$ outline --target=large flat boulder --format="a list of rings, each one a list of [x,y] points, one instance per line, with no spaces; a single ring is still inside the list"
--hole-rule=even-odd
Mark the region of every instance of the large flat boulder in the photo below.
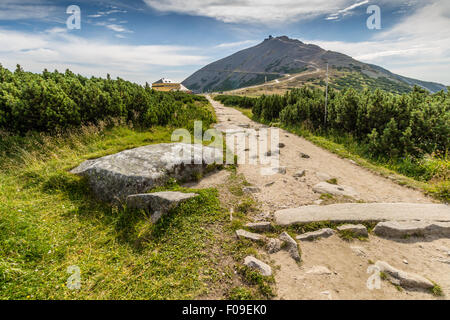
[[[290,209],[278,210],[274,215],[276,225],[286,226],[296,224],[305,224],[315,222],[329,221],[335,223],[375,222],[390,221],[400,221],[423,220],[443,222],[450,222],[450,206],[442,204],[421,204],[399,203],[351,203],[347,204],[336,204],[324,206],[313,205]]]
[[[357,198],[359,195],[352,187],[344,186],[337,185],[326,182],[320,182],[320,183],[314,186],[313,189],[314,192],[322,194],[329,194],[337,196],[343,196]]]
[[[108,202],[122,202],[130,195],[144,193],[155,187],[162,186],[171,178],[184,181],[191,181],[197,173],[201,173],[206,169],[207,165],[221,162],[221,151],[214,148],[178,143],[170,144],[155,144],[125,151],[93,160],[86,161],[70,172],[78,175],[87,177],[92,190],[100,200]]]
[[[159,192],[146,194],[142,194],[132,195],[127,197],[127,208],[134,209],[144,210],[150,213],[152,222],[155,223],[164,215],[166,215],[169,211],[177,206],[182,202],[192,198],[198,196],[198,195],[194,193],[190,193],[174,192],[166,191],[168,192]]]

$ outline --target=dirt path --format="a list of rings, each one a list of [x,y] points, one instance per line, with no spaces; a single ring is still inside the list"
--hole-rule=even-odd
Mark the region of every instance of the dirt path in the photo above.
[[[450,264],[441,261],[450,261],[450,239],[413,239],[398,241],[385,240],[371,235],[368,241],[359,241],[347,242],[336,236],[313,242],[300,242],[303,261],[299,267],[285,251],[270,255],[260,252],[272,266],[280,266],[275,275],[278,292],[278,299],[437,299],[428,292],[400,291],[388,282],[383,281],[381,290],[368,290],[366,284],[368,277],[367,270],[372,261],[383,260],[402,270],[419,274],[439,284],[446,296],[450,296]],[[254,194],[255,199],[259,201],[263,210],[262,215],[254,218],[255,222],[263,216],[270,220],[275,210],[313,204],[320,199],[320,194],[315,193],[312,189],[314,185],[324,180],[324,175],[336,179],[340,185],[353,187],[358,193],[358,200],[366,202],[390,202],[433,203],[433,200],[425,196],[421,192],[403,187],[318,147],[302,138],[280,129],[280,142],[286,146],[280,149],[280,166],[286,167],[286,174],[261,175],[261,169],[268,166],[244,164],[238,166],[238,172],[243,174],[249,183],[260,188],[261,192]],[[234,129],[248,126],[254,129],[261,129],[261,125],[252,121],[235,109],[225,107],[221,104],[209,98],[216,111],[219,130]],[[316,274],[310,270],[320,266],[328,267],[330,274]],[[292,176],[300,170],[305,170],[305,176],[297,179]],[[218,182],[221,177],[211,177],[207,180]],[[309,158],[301,158],[300,153],[308,154]]]

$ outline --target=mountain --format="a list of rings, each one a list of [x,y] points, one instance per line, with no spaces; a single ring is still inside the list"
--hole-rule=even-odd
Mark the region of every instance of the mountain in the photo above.
[[[253,47],[238,52],[232,55],[212,63],[199,70],[182,82],[183,85],[197,93],[211,91],[225,91],[257,85],[280,78],[285,82],[293,80],[292,75],[306,75],[311,80],[318,80],[322,85],[325,75],[326,65],[329,64],[332,86],[339,89],[350,86],[361,88],[365,86],[376,87],[395,92],[409,92],[416,84],[433,92],[447,90],[446,86],[438,83],[426,82],[397,75],[379,66],[363,63],[341,53],[325,50],[316,45],[304,43],[298,40],[289,38],[285,36],[277,37],[270,37]],[[273,84],[281,83],[277,79]]]

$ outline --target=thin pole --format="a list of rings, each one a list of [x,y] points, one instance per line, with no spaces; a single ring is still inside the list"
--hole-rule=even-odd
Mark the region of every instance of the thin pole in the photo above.
[[[327,114],[328,94],[328,86],[329,78],[328,74],[329,70],[329,66],[327,62],[327,66],[326,81],[326,91],[325,108],[325,112],[324,123],[326,127],[327,121]]]

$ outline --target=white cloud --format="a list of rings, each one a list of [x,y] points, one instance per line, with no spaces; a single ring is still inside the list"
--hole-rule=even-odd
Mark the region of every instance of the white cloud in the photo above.
[[[223,43],[215,46],[215,48],[219,49],[223,49],[228,48],[226,49],[240,47],[245,47],[253,45],[255,45],[259,42],[262,42],[258,40],[244,40],[246,41],[233,42],[227,43]]]
[[[185,0],[144,0],[150,7],[163,12],[174,12],[193,15],[210,17],[224,22],[233,23],[247,22],[252,23],[282,23],[295,21],[297,19],[335,12],[354,2],[350,0],[337,0],[333,1],[327,0],[280,0],[276,1],[272,0],[242,0],[238,1],[220,0],[190,0],[188,6]]]
[[[61,10],[56,6],[44,0],[2,0],[0,3],[0,20],[10,21],[17,20],[41,20],[54,19],[57,17],[64,16],[65,12]]]
[[[337,13],[333,13],[326,18],[326,20],[336,20],[343,16],[345,16],[351,13],[351,11],[361,6],[369,3],[371,1],[367,0],[363,0],[365,1],[358,2],[343,9],[338,11]]]
[[[347,54],[364,62],[376,64],[384,67],[395,73],[423,80],[442,82],[444,84],[450,84],[450,17],[448,13],[450,9],[450,3],[446,0],[434,0],[407,17],[392,28],[386,31],[377,32],[373,38],[367,41],[357,42],[306,40],[327,49]]]
[[[50,70],[55,69],[62,71],[68,68],[75,72],[90,76],[105,76],[107,72],[114,76],[119,76],[126,79],[142,83],[153,80],[161,76],[159,69],[168,67],[175,68],[204,64],[210,59],[195,53],[194,48],[168,45],[120,45],[99,41],[95,39],[87,40],[65,33],[50,33],[32,34],[8,31],[0,29],[0,45],[1,63],[12,70],[16,64],[21,64],[27,71],[40,72],[45,68]]]

